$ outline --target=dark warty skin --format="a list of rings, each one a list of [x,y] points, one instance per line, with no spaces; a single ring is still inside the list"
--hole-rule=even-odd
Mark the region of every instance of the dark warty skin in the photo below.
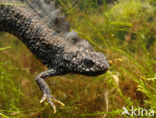
[[[42,102],[47,99],[48,103],[53,107],[55,114],[56,108],[53,102],[59,103],[64,106],[64,104],[52,96],[49,88],[44,79],[51,76],[63,75],[69,73],[75,73],[90,76],[94,76],[105,73],[109,69],[109,64],[103,54],[98,52],[95,52],[89,43],[85,40],[80,39],[74,31],[70,32],[66,32],[69,31],[63,27],[62,33],[64,29],[64,35],[61,35],[61,33],[58,33],[57,28],[60,27],[59,23],[63,23],[60,19],[63,17],[56,17],[57,23],[54,19],[52,20],[56,22],[53,29],[49,28],[48,24],[41,20],[41,19],[34,10],[32,10],[27,4],[21,5],[17,5],[1,4],[9,1],[4,0],[0,0],[1,5],[0,6],[0,31],[8,32],[8,33],[12,34],[20,39],[38,59],[49,69],[37,75],[36,81],[43,94],[41,101]],[[16,2],[20,3],[20,1],[13,0]]]

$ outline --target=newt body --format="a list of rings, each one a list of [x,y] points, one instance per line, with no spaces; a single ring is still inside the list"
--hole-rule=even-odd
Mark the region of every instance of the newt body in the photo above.
[[[4,0],[0,0],[1,5],[0,6],[0,31],[7,32],[14,35],[20,39],[30,50],[48,69],[47,71],[41,73],[36,77],[36,81],[43,94],[42,102],[43,102],[46,98],[53,108],[56,113],[56,108],[53,102],[57,102],[63,105],[60,101],[55,99],[52,95],[49,88],[44,79],[51,76],[63,75],[69,73],[75,73],[84,75],[93,76],[101,74],[106,72],[109,68],[109,64],[105,57],[102,53],[95,52],[88,42],[79,38],[77,34],[73,31],[68,33],[68,26],[64,27],[67,22],[62,21],[62,17],[57,17],[54,19],[52,19],[54,24],[54,28],[50,28],[47,23],[44,22],[39,16],[30,6],[25,4],[21,5],[15,5],[3,4],[1,3],[11,2]],[[21,3],[20,1],[14,0],[12,1],[16,3]],[[62,29],[59,27],[61,27],[60,23],[64,24]],[[46,1],[45,4],[46,6]]]

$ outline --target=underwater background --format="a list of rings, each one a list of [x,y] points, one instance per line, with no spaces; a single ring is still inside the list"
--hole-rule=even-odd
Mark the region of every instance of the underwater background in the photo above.
[[[156,31],[156,0],[73,0],[56,0],[57,7],[61,8],[62,11],[70,22],[71,27],[70,30],[74,30],[79,34],[81,38],[86,39],[91,43],[94,49],[105,54],[108,59],[112,61],[112,64],[108,72],[102,75],[95,77],[88,77],[74,74],[70,74],[63,76],[59,76],[46,79],[51,91],[56,98],[60,100],[66,105],[65,107],[57,106],[57,113],[53,115],[53,109],[46,103],[40,104],[39,102],[42,95],[35,81],[35,76],[46,69],[34,56],[26,47],[22,42],[12,35],[0,31],[0,117],[9,118],[86,118],[124,118],[130,116],[122,114],[124,105],[130,112],[132,106],[136,109],[140,108],[149,110],[151,109],[156,110]],[[144,112],[144,116],[139,116],[144,118],[146,116],[146,112]]]

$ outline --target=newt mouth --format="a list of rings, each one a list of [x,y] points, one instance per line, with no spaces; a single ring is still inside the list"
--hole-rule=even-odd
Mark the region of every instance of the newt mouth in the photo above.
[[[81,72],[76,74],[79,74],[87,76],[96,76],[106,73],[108,69],[105,69],[105,70],[94,72]]]

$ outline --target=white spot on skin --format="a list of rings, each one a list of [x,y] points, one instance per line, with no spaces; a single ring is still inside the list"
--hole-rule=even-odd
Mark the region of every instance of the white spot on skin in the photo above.
[[[95,64],[99,65],[101,63],[98,62]]]
[[[90,69],[86,69],[87,73],[89,70]]]
[[[81,64],[80,66],[79,64],[78,68],[82,68]]]
[[[92,68],[89,70],[93,71],[95,69]]]

